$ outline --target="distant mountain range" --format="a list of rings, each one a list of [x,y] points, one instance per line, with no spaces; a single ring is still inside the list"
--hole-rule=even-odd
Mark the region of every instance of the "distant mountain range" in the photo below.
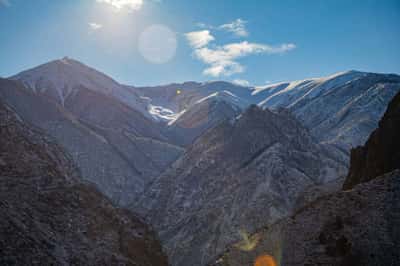
[[[309,203],[308,191],[316,186],[323,195],[339,188],[346,174],[349,163],[350,148],[364,143],[376,127],[389,102],[400,89],[400,75],[380,74],[351,71],[339,73],[328,77],[281,83],[260,87],[244,87],[222,81],[199,83],[195,82],[149,87],[137,87],[120,84],[106,75],[70,58],[62,58],[20,73],[7,79],[0,79],[0,100],[8,106],[27,124],[38,128],[55,140],[70,157],[84,179],[94,184],[116,204],[134,210],[156,228],[172,265],[205,265],[213,261],[230,244],[238,240],[243,230],[251,232],[292,214],[295,209]]]
[[[321,78],[316,78],[268,85],[263,87],[243,87],[226,82],[220,82],[198,83],[190,82],[165,86],[146,88],[138,88],[143,94],[151,99],[150,103],[167,108],[178,114],[191,108],[195,102],[214,93],[228,92],[238,99],[237,105],[242,107],[256,104],[264,108],[275,109],[281,107],[287,108],[310,130],[312,135],[317,138],[319,142],[333,144],[347,155],[351,147],[363,144],[372,130],[377,127],[377,122],[382,115],[387,104],[399,89],[400,76],[391,74],[380,74],[352,71],[348,71]],[[179,90],[179,95],[175,92]]]

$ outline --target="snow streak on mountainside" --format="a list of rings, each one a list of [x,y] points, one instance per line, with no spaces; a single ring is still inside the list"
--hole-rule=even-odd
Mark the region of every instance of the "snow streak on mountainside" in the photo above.
[[[267,87],[256,89],[254,95],[263,94],[267,97],[258,105],[270,108],[282,107],[289,108],[302,122],[320,142],[333,144],[347,152],[350,148],[363,144],[369,135],[377,126],[379,120],[383,114],[387,105],[390,100],[400,89],[400,76],[349,71],[322,78],[299,81],[284,84],[271,85]]]
[[[321,78],[316,78],[290,82],[284,82],[256,88],[243,87],[226,82],[197,83],[193,82],[148,88],[138,88],[154,104],[168,108],[175,114],[169,117],[172,121],[180,113],[192,109],[196,102],[217,92],[223,91],[228,92],[241,102],[240,106],[247,106],[251,104],[257,104],[262,107],[275,109],[282,107],[288,108],[304,125],[311,130],[311,134],[317,138],[319,142],[333,144],[347,156],[350,148],[364,143],[369,134],[376,128],[378,121],[382,115],[388,102],[400,89],[400,77],[396,75],[367,73],[366,72],[348,71]]]
[[[233,119],[242,112],[247,105],[246,102],[240,99],[228,91],[220,91],[212,94],[195,102],[191,107],[179,113],[176,118],[170,121],[166,130],[167,133],[170,137],[171,141],[180,145],[186,146],[191,144],[199,136],[208,129],[217,125],[223,121]]]

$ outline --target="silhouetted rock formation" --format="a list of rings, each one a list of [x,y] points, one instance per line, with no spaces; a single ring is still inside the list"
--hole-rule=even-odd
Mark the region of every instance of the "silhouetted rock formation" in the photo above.
[[[378,176],[396,169],[400,169],[400,93],[398,93],[389,104],[386,112],[379,123],[379,127],[371,134],[364,146],[359,146],[351,151],[351,155],[350,170],[343,187],[345,189],[349,189],[360,183],[368,181]]]
[[[163,265],[167,265],[167,261],[156,238],[148,227],[129,212],[117,208],[92,185],[82,184],[78,171],[61,148],[41,132],[28,126],[14,111],[0,101],[0,265]]]

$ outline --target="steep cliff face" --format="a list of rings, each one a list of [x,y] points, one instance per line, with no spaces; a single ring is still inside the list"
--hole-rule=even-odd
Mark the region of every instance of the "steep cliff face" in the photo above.
[[[117,208],[92,185],[83,184],[78,171],[62,148],[40,131],[34,129],[18,116],[11,108],[0,102],[0,207],[0,265],[7,265],[158,265],[167,265],[167,261],[156,238],[151,230],[131,213]]]
[[[396,169],[400,169],[400,93],[398,93],[389,104],[386,112],[379,123],[379,127],[373,132],[364,146],[357,147],[351,151],[351,160],[349,172],[343,187],[345,189],[350,189],[360,183],[368,181],[378,176]]]
[[[171,168],[155,180],[135,207],[139,209],[141,213],[158,231],[173,265],[204,265],[209,262],[231,242],[239,239],[241,230],[252,231],[267,223],[271,223],[289,214],[298,195],[308,186],[323,183],[336,178],[345,172],[345,166],[334,159],[332,155],[322,146],[315,143],[305,128],[285,110],[276,113],[252,106],[234,121],[227,121],[203,134]]]

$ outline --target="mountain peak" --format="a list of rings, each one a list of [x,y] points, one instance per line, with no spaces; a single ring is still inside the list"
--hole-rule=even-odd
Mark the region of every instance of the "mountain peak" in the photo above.
[[[119,84],[111,78],[100,72],[78,61],[65,56],[64,58],[55,60],[49,62],[27,70],[20,73],[10,78],[12,79],[21,81],[27,87],[38,93],[45,93],[63,104],[65,99],[72,91],[81,87],[106,94],[110,94],[114,90],[121,85]]]
[[[119,100],[134,109],[138,110],[148,117],[150,117],[147,110],[145,101],[140,97],[138,93],[134,88],[120,84],[110,77],[99,71],[84,64],[77,60],[67,57],[61,59],[57,59],[22,72],[10,78],[20,81],[28,88],[37,93],[45,94],[57,102],[63,105],[67,98],[83,88],[87,89],[94,92],[113,97]]]

